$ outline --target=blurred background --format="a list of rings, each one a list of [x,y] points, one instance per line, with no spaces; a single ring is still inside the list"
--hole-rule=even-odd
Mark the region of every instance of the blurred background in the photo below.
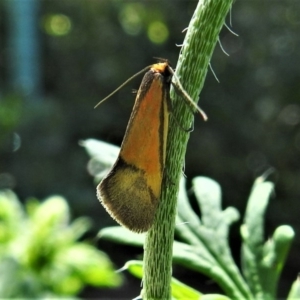
[[[99,101],[135,73],[155,61],[153,57],[168,58],[175,67],[181,44],[184,38],[182,30],[186,28],[198,1],[179,0],[175,1],[67,0],[7,0],[0,2],[0,188],[12,188],[23,201],[32,195],[41,199],[53,194],[60,194],[68,200],[74,217],[89,216],[94,224],[92,236],[101,228],[115,224],[96,199],[95,184],[87,171],[88,156],[79,144],[80,139],[95,138],[120,146],[135,99],[130,90],[138,88],[141,78],[137,78],[97,109],[93,108]],[[255,178],[271,168],[275,171],[268,178],[276,184],[276,191],[267,212],[266,239],[278,225],[289,224],[296,230],[296,237],[281,280],[279,296],[285,296],[300,269],[300,239],[298,234],[300,227],[300,64],[300,3],[292,0],[276,1],[247,1],[235,2],[226,22],[238,36],[234,35],[225,27],[221,30],[220,41],[228,57],[217,44],[211,63],[220,84],[209,70],[199,103],[210,118],[205,124],[199,116],[195,117],[195,129],[191,136],[187,151],[185,172],[189,181],[196,175],[210,176],[222,185],[224,207],[235,206],[243,213],[250,190]],[[126,247],[100,242],[98,246],[108,254],[118,268],[142,251]],[[185,276],[190,276],[190,271],[178,270],[176,276],[200,290],[215,290],[216,286],[210,282],[194,275],[192,282],[187,282]],[[239,224],[235,225],[231,234],[234,255],[238,263],[240,249]],[[140,286],[139,280],[134,280],[129,284],[132,297],[137,296]],[[97,298],[97,289],[82,295]]]

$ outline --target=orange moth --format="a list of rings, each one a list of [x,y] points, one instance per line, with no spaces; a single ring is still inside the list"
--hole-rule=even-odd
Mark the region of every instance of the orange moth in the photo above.
[[[166,154],[166,148],[168,132],[169,116],[171,107],[170,92],[171,77],[176,75],[170,65],[165,61],[160,63],[154,64],[139,72],[134,77],[148,69],[149,69],[144,76],[137,94],[135,102],[117,160],[110,171],[97,187],[97,197],[110,215],[120,224],[132,231],[140,233],[148,230],[153,223],[161,192],[161,187],[164,174],[164,169]],[[183,95],[186,100],[207,119],[205,114],[189,97],[180,84],[179,80],[176,80],[175,86]],[[120,87],[107,97],[101,101],[98,105],[108,98],[118,90],[132,78],[130,78]]]

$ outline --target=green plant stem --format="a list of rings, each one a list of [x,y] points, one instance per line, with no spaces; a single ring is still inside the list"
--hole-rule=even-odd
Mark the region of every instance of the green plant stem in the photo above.
[[[142,292],[143,299],[171,299],[171,293],[170,286],[172,271],[172,250],[174,234],[177,198],[179,185],[189,134],[183,131],[174,120],[173,117],[185,128],[190,128],[194,117],[191,113],[190,109],[182,99],[171,90],[171,97],[173,101],[173,110],[171,116],[167,145],[167,154],[165,168],[165,173],[159,207],[152,228],[148,231],[144,247],[144,288]],[[199,94],[203,86],[210,60],[226,15],[231,7],[233,0],[203,0],[199,2],[189,25],[176,69],[176,74],[185,89],[193,99],[198,99]]]

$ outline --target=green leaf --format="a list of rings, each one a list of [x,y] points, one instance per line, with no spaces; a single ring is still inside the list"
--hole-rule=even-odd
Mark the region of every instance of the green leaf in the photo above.
[[[77,243],[77,244],[70,246],[59,252],[55,258],[55,264],[59,265],[61,270],[62,268],[67,272],[75,279],[82,284],[89,284],[94,286],[98,286],[115,287],[120,285],[121,281],[119,274],[115,273],[113,269],[112,265],[108,258],[103,252],[99,251],[91,245],[81,243]],[[66,284],[67,288],[69,286]]]
[[[113,165],[116,160],[118,155],[119,155],[120,148],[111,144],[98,140],[92,139],[88,139],[83,141],[82,142],[81,140],[80,145],[84,147],[90,157],[97,157],[99,160],[108,165]]]
[[[172,277],[171,283],[172,297],[173,299],[180,300],[187,300],[185,299],[194,300],[192,299],[198,300],[203,298],[200,298],[202,294],[196,290],[183,283],[176,279]],[[133,261],[128,261],[121,270],[127,270],[133,275],[138,278],[142,279],[143,273],[143,263],[142,261],[138,261],[132,260]]]
[[[88,140],[80,141],[80,145],[84,147],[88,154],[91,158],[88,164],[88,169],[89,173],[95,177],[97,184],[108,172],[112,166],[115,162],[119,154],[120,148],[118,147],[102,141],[93,139],[86,139]]]
[[[221,207],[221,191],[219,185],[214,181],[205,177],[198,177],[193,180],[193,188],[202,213],[202,223],[190,206],[186,193],[182,187],[179,194],[178,207],[178,215],[177,219],[176,232],[190,247],[182,247],[177,252],[181,254],[179,262],[190,268],[205,274],[216,281],[230,297],[242,299],[242,298],[251,299],[251,294],[238,269],[233,260],[228,243],[228,236],[229,226],[239,218],[239,214],[235,208],[228,208],[222,212]],[[184,178],[180,187],[185,185]],[[174,245],[174,255],[176,248]]]
[[[139,247],[143,247],[145,239],[145,234],[138,234],[131,231],[123,227],[119,226],[114,226],[110,227],[107,227],[103,229],[98,232],[98,238],[103,238],[107,240],[113,241],[117,243],[135,246]]]
[[[264,217],[269,198],[275,186],[270,182],[265,182],[262,180],[256,180],[254,184],[248,201],[243,224],[241,227],[241,235],[243,240],[242,251],[242,269],[251,290],[256,297],[262,298],[267,297],[263,289],[261,279],[259,276],[260,272],[259,267],[259,263],[262,257],[264,234]]]
[[[265,213],[269,200],[274,188],[273,183],[264,181],[260,176],[254,183],[250,197],[247,206],[243,225],[241,227],[241,235],[243,239],[242,252],[242,269],[251,290],[256,298],[271,299],[276,298],[276,291],[279,278],[289,250],[294,237],[294,230],[288,225],[278,227],[275,231],[272,238],[268,240],[264,243],[264,219]]]
[[[17,197],[12,191],[8,190],[0,191],[0,256],[1,254],[1,249],[6,247],[9,242],[16,236],[23,226],[24,218],[25,215],[24,210],[19,201]]]
[[[261,260],[259,263],[259,275],[261,283],[263,290],[266,295],[270,295],[270,299],[272,299],[273,295],[276,295],[276,291],[279,279],[280,276],[289,251],[295,234],[292,228],[288,225],[284,225],[278,227],[275,231],[271,239],[267,240],[263,248]]]
[[[180,184],[178,200],[178,210],[176,222],[176,234],[183,242],[174,241],[173,246],[173,262],[202,273],[216,281],[232,299],[254,299],[247,284],[241,276],[239,271],[232,258],[228,243],[228,236],[230,225],[239,219],[239,212],[231,206],[222,211],[221,204],[221,188],[215,181],[205,177],[198,177],[193,180],[193,189],[202,214],[201,220],[191,207],[185,188],[185,179],[183,178]],[[272,238],[263,243],[264,232],[263,227],[264,215],[269,197],[273,190],[273,184],[263,181],[259,178],[255,182],[251,192],[245,218],[245,222],[240,229],[244,241],[243,246],[243,270],[248,272],[250,286],[256,298],[260,295],[261,299],[273,299],[281,272],[295,234],[292,228],[287,225],[279,226],[275,231]],[[145,234],[135,234],[124,228],[118,226],[103,229],[99,233],[100,237],[120,243],[142,247],[145,241]],[[200,299],[222,299],[223,295],[203,295]],[[257,236],[252,236],[252,232]]]
[[[219,184],[215,181],[209,178],[205,177],[196,177],[193,181],[193,185],[196,198],[201,209],[203,225],[208,228],[217,231],[219,236],[226,240],[228,239],[229,226],[233,223],[239,220],[240,215],[236,208],[229,207],[222,212],[221,205],[221,188]]]
[[[117,287],[121,282],[121,275],[114,272],[113,267],[107,256],[96,248],[92,246],[77,240],[91,226],[88,218],[79,218],[70,224],[70,210],[67,202],[62,196],[51,196],[41,203],[36,199],[29,200],[26,205],[28,216],[13,191],[0,191],[0,236],[5,237],[0,244],[0,298],[21,298],[35,299],[69,297],[81,291],[85,285]]]
[[[126,270],[134,276],[140,279],[142,279],[143,275],[143,262],[138,260],[132,260],[125,263],[125,265],[118,271],[122,271]]]
[[[185,299],[194,300],[229,300],[231,299],[223,295],[217,294],[207,294],[205,295],[176,279],[172,277],[171,283],[172,299],[181,300],[187,300]],[[132,260],[127,262],[126,263],[123,268],[118,271],[121,271],[126,270],[134,276],[138,278],[142,279],[143,273],[143,261]]]
[[[250,196],[248,201],[244,219],[244,224],[241,231],[242,236],[246,243],[249,248],[253,251],[260,250],[264,239],[264,217],[265,213],[269,200],[270,196],[274,189],[274,184],[270,182],[265,182],[257,181],[254,185]]]
[[[200,300],[232,300],[226,296],[218,294],[207,294],[202,296],[201,296]]]
[[[183,283],[176,279],[172,277],[171,284],[171,288],[172,296],[174,299],[181,300],[189,299],[192,300],[197,300],[202,299],[202,294],[196,290]]]
[[[298,276],[296,280],[292,285],[291,289],[288,295],[287,300],[296,300],[300,299],[300,277]]]

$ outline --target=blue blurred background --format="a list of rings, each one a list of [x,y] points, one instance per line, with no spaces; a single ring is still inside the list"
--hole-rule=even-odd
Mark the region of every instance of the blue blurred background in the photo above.
[[[22,200],[32,196],[43,198],[52,194],[60,194],[67,198],[75,216],[89,215],[93,220],[95,232],[105,226],[115,224],[96,200],[94,183],[86,168],[88,157],[78,142],[83,139],[97,138],[120,146],[135,98],[130,91],[138,88],[141,78],[137,78],[111,99],[97,109],[93,109],[96,103],[136,72],[155,61],[153,57],[168,58],[175,68],[180,46],[184,38],[182,30],[186,28],[198,1],[179,0],[175,1],[67,0],[6,0],[0,2],[0,188],[12,188]],[[230,56],[225,55],[220,46],[216,47],[211,64],[220,84],[209,70],[199,104],[209,116],[209,121],[204,123],[199,116],[195,118],[195,129],[191,136],[186,157],[185,172],[189,180],[198,175],[208,176],[218,181],[223,188],[224,206],[234,205],[243,213],[253,180],[271,167],[275,170],[268,178],[276,183],[276,191],[268,210],[266,226],[266,239],[271,235],[275,227],[281,224],[291,224],[296,232],[296,239],[283,274],[279,294],[283,297],[298,274],[300,265],[299,255],[300,245],[298,233],[300,228],[300,65],[300,3],[292,0],[276,1],[247,1],[235,2],[230,16],[226,22],[239,36],[237,37],[224,27],[220,35],[222,46]],[[116,245],[103,244],[99,246],[108,253],[119,267],[135,253],[129,248],[116,249]],[[239,224],[232,231],[232,243],[235,260],[239,263]],[[198,277],[190,284],[200,289]],[[207,286],[214,291],[215,285],[208,281]],[[189,274],[179,270],[179,277]],[[135,282],[137,291],[140,283]]]

